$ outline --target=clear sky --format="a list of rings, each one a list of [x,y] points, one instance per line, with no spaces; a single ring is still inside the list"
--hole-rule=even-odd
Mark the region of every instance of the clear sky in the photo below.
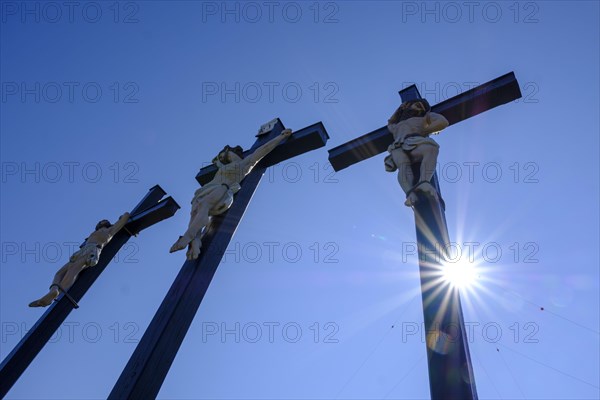
[[[44,311],[26,305],[45,293],[55,273],[101,218],[113,220],[134,206],[152,185],[159,184],[183,207],[174,217],[144,231],[127,244],[9,393],[13,399],[91,399],[106,398],[184,261],[184,253],[168,254],[169,247],[186,228],[197,173],[224,144],[250,146],[260,125],[276,117],[295,130],[322,120],[331,138],[327,146],[267,170],[158,395],[166,399],[429,398],[413,215],[393,174],[385,173],[382,154],[334,174],[328,163],[326,150],[384,125],[399,103],[397,91],[414,82],[432,104],[514,70],[524,98],[450,127],[435,138],[440,145],[439,170],[450,236],[461,253],[460,264],[477,265],[475,283],[463,290],[464,315],[470,330],[470,349],[479,396],[483,399],[596,399],[600,396],[599,297],[599,6],[597,1],[465,2],[111,2],[1,2],[1,182],[0,355],[3,359]]]

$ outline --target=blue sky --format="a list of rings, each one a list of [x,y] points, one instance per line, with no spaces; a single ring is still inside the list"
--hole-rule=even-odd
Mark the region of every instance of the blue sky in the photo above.
[[[414,82],[431,104],[514,70],[524,98],[448,128],[436,138],[441,147],[438,166],[450,235],[460,248],[464,263],[478,266],[476,283],[463,291],[464,316],[470,328],[470,349],[480,398],[592,399],[600,397],[599,244],[599,8],[597,2],[414,2],[136,2],[82,2],[78,4],[3,1],[1,11],[1,182],[0,355],[3,359],[44,311],[26,306],[44,293],[56,271],[101,218],[114,219],[134,206],[152,185],[159,184],[183,206],[175,216],[132,238],[10,392],[8,398],[103,399],[112,387],[185,259],[183,253],[169,254],[168,249],[186,227],[196,173],[225,144],[250,146],[260,125],[278,116],[292,130],[322,121],[330,134],[329,149],[384,125],[399,103],[397,91]],[[324,148],[268,169],[201,306],[161,390],[160,398],[406,398],[429,398],[418,274],[413,217],[394,175],[384,172],[383,154],[333,174]]]

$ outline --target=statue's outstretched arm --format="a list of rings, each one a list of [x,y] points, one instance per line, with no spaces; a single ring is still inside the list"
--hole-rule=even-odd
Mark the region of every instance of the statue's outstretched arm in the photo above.
[[[244,169],[250,170],[263,158],[276,148],[282,141],[292,135],[291,129],[285,129],[280,135],[274,138],[265,144],[259,147],[252,153],[242,160],[241,164]]]
[[[111,238],[120,230],[126,225],[130,218],[130,213],[126,212],[115,222],[116,223],[109,228],[109,233]]]

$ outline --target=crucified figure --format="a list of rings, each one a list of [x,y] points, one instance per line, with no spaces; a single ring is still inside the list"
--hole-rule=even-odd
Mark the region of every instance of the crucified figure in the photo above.
[[[96,226],[95,231],[91,233],[79,250],[72,255],[69,260],[55,275],[49,292],[41,298],[30,303],[28,307],[45,307],[51,304],[54,299],[58,297],[61,291],[66,293],[76,280],[80,272],[89,267],[93,267],[98,263],[101,252],[104,247],[113,237],[118,231],[124,227],[130,218],[130,214],[126,212],[121,216],[117,222],[113,225],[107,220],[101,220]]]
[[[242,148],[238,146],[234,147],[226,146],[212,161],[218,168],[213,180],[196,191],[192,200],[192,206],[189,225],[187,230],[170,248],[170,253],[189,247],[186,255],[188,260],[198,259],[202,245],[201,241],[203,233],[208,225],[212,216],[222,214],[230,208],[233,202],[233,195],[241,189],[240,183],[251,171],[258,162],[273,150],[284,140],[292,135],[291,129],[285,129],[281,134],[255,150],[244,158]]]
[[[442,115],[430,111],[431,107],[425,98],[403,102],[388,121],[388,130],[393,134],[394,140],[393,144],[388,147],[389,154],[385,159],[385,167],[388,172],[398,171],[398,182],[406,194],[405,206],[413,206],[419,199],[414,191],[420,191],[431,197],[438,198],[437,192],[430,182],[436,167],[439,145],[429,135],[438,133],[449,125],[447,119]],[[417,183],[412,168],[412,164],[421,163]]]

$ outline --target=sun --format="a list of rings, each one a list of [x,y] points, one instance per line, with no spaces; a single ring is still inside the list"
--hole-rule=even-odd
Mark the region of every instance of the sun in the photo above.
[[[453,287],[459,289],[468,289],[474,285],[477,277],[477,273],[475,265],[472,263],[447,263],[442,266],[442,279]]]

